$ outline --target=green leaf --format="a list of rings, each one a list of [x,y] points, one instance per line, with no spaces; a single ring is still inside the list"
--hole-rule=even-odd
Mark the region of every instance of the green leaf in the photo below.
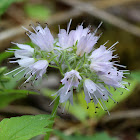
[[[3,14],[12,3],[22,1],[20,0],[0,0],[0,16]]]
[[[3,61],[9,57],[13,56],[13,53],[11,52],[4,52],[0,53],[0,65],[2,62]]]
[[[91,136],[85,136],[79,135],[71,136],[67,136],[61,132],[57,130],[57,132],[55,129],[54,134],[56,135],[60,138],[64,140],[116,140],[116,138],[114,138],[110,137],[107,133],[101,132],[103,133],[97,133]]]
[[[136,137],[137,137],[138,140],[140,140],[140,133],[138,133]]]
[[[131,77],[139,82],[140,82],[140,71],[132,71],[130,77]]]
[[[35,115],[37,116],[29,115],[24,115],[26,116],[18,117],[14,117],[9,119],[5,119],[0,122],[0,140],[27,140],[31,139],[31,138],[41,134],[45,134],[47,132],[52,131],[46,127],[54,122],[50,120],[51,118],[51,116],[49,115]]]
[[[1,67],[0,70],[0,90],[4,89],[4,83],[8,82],[10,79],[9,77],[4,75],[5,72],[7,68],[5,67]]]
[[[46,7],[42,5],[28,4],[29,5],[25,5],[25,11],[30,18],[32,18],[40,20],[45,20],[51,15],[51,11]]]
[[[24,98],[29,94],[38,94],[35,92],[33,92],[25,90],[1,90],[0,93],[0,108],[2,108],[6,106],[13,101],[17,99]]]

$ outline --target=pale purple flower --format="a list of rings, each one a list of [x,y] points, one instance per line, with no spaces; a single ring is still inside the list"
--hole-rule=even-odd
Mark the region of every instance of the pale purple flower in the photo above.
[[[91,52],[94,46],[97,42],[100,36],[97,36],[95,35],[98,29],[101,25],[103,23],[100,23],[96,30],[92,33],[91,33],[89,28],[85,28],[84,30],[82,25],[78,26],[78,27],[75,32],[74,39],[75,37],[75,43],[77,40],[77,49],[76,54],[79,56],[83,56],[85,52],[87,54]]]
[[[28,75],[27,76],[28,78],[24,83],[28,82],[33,76],[34,80],[38,80],[38,79],[42,78],[42,77],[46,72],[46,70],[48,66],[48,61],[46,60],[39,60],[37,61],[33,64],[29,66],[27,70],[25,71],[25,75],[24,76]]]
[[[31,46],[24,44],[12,43],[16,45],[21,49],[9,49],[14,51],[15,58],[13,58],[18,60],[12,61],[8,61],[11,63],[17,63],[22,67],[27,67],[35,62],[34,57],[33,59],[34,50]]]
[[[74,45],[77,41],[78,43],[82,37],[86,36],[88,36],[86,35],[90,33],[90,29],[87,27],[88,28],[83,28],[83,27],[82,23],[81,25],[78,25],[74,33]]]
[[[97,49],[95,49],[92,53],[90,57],[91,62],[90,67],[91,70],[97,72],[104,72],[108,69],[112,68],[114,64],[114,62],[110,62],[113,58],[117,58],[118,57],[117,55],[113,56],[113,52],[115,51],[110,48],[114,48],[112,47],[118,43],[117,41],[115,44],[114,44],[108,49],[103,45],[102,45]]]
[[[80,56],[83,56],[84,53],[90,53],[93,48],[93,47],[97,42],[99,38],[99,36],[95,36],[96,33],[98,28],[100,27],[102,23],[100,24],[96,30],[92,33],[90,33],[90,28],[83,28],[83,25],[82,24],[77,27],[76,30],[71,30],[69,33],[70,25],[72,20],[71,19],[67,27],[67,32],[65,29],[61,29],[59,30],[58,39],[57,45],[61,47],[63,49],[65,49],[70,48],[67,50],[71,51],[72,49],[69,47],[74,47],[72,46],[76,44],[77,41],[77,50],[76,54]]]
[[[75,70],[71,70],[70,72],[66,72],[64,77],[61,81],[63,86],[64,85],[69,85],[70,87],[74,86],[72,87],[78,87],[80,79],[81,80],[82,79],[80,75],[79,76],[79,72]]]
[[[91,34],[87,34],[86,36],[83,36],[77,44],[77,49],[76,54],[79,56],[83,56],[85,52],[86,54],[90,53],[94,46],[97,42],[99,38],[100,37],[95,36]]]
[[[11,63],[17,63],[21,66],[19,68],[15,69],[14,70],[7,73],[4,75],[7,75],[15,71],[16,73],[13,76],[13,77],[24,71],[24,75],[20,78],[24,77],[23,76],[28,78],[24,83],[28,82],[32,77],[35,80],[42,78],[43,74],[47,73],[46,72],[46,70],[48,66],[48,61],[46,60],[41,60],[35,61],[34,57],[33,59],[34,49],[28,45],[20,44],[16,43],[12,43],[15,44],[21,49],[11,49],[9,50],[14,50],[15,58],[12,58],[17,60],[9,61]],[[17,70],[19,72],[16,72]]]
[[[128,84],[128,83],[121,80],[126,77],[122,76],[125,74],[123,70],[119,70],[115,67],[112,68],[107,70],[108,71],[103,72],[99,72],[98,75],[101,80],[106,84],[115,88],[122,88],[127,89],[126,86],[123,85]]]
[[[115,67],[113,66],[125,67],[125,66],[114,63],[117,61],[112,61],[113,58],[117,58],[118,57],[117,55],[113,55],[114,49],[113,51],[113,47],[119,42],[117,42],[114,44],[108,49],[104,46],[105,44],[100,46],[99,48],[94,50],[91,55],[90,58],[91,62],[90,67],[91,70],[96,72],[99,77],[99,79],[103,81],[106,84],[110,86],[113,86],[115,88],[121,88],[119,87],[124,88],[126,89],[124,85],[122,84],[127,84],[126,82],[122,81],[122,78],[126,78],[123,75],[123,71],[124,70],[120,71]]]
[[[22,44],[15,43],[11,42],[16,45],[21,49],[16,49],[14,53],[15,57],[18,58],[23,58],[32,57],[34,53],[34,47],[33,49],[30,45]]]
[[[60,49],[64,49],[63,50],[73,46],[74,44],[74,32],[76,31],[73,30],[69,32],[70,27],[71,23],[72,20],[71,19],[67,27],[67,31],[64,29],[59,29],[58,40],[57,45],[60,46]],[[69,50],[71,50],[70,48]]]
[[[96,105],[99,103],[103,110],[107,111],[109,113],[105,104],[104,101],[108,101],[109,97],[110,98],[115,102],[117,102],[111,97],[112,95],[101,83],[95,84],[92,80],[88,79],[87,78],[84,82],[83,87],[84,87],[85,99],[87,103],[87,104],[91,102],[92,101],[93,101],[95,105],[95,113],[96,111],[97,106]]]
[[[31,26],[35,32],[35,33],[32,32],[24,27],[23,28],[27,31],[26,33],[32,41],[33,43],[37,45],[40,49],[44,51],[51,52],[53,50],[54,46],[53,47],[54,41],[54,39],[48,27],[47,26],[43,29],[39,23],[38,22],[38,26],[36,27],[33,25],[31,25]]]
[[[51,105],[58,96],[60,96],[60,98],[59,102],[62,103],[66,102],[68,99],[72,105],[73,103],[73,89],[77,87],[78,87],[80,80],[82,79],[80,75],[79,76],[79,72],[75,70],[70,70],[72,71],[66,72],[64,77],[61,81],[64,86],[58,90],[54,95],[53,93],[53,96],[57,94],[56,98],[54,99],[50,105]]]

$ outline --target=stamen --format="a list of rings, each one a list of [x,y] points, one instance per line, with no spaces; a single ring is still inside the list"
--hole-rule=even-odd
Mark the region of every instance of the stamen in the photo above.
[[[100,102],[94,93],[93,94],[94,96],[102,108],[104,111],[104,109]]]
[[[70,27],[72,20],[73,19],[70,19],[70,21],[67,27],[67,35],[69,32]]]
[[[109,41],[110,40],[106,41],[103,45],[104,47]]]
[[[14,75],[13,74],[14,77],[26,69],[28,68],[25,68],[21,70]]]
[[[113,65],[121,67],[125,68],[127,67],[119,64],[115,64]]]
[[[107,110],[108,114],[109,116],[110,114],[103,100],[104,99],[100,99],[105,109],[106,112]]]
[[[5,75],[5,76],[13,72],[22,68],[24,67],[20,67],[18,68],[17,68],[3,75]]]
[[[22,28],[31,34],[32,34],[32,32],[23,26],[22,27]]]
[[[94,32],[95,35],[96,33],[102,24],[104,22],[101,22],[98,26]]]
[[[115,45],[119,43],[118,41],[112,45],[108,50],[109,51],[111,51]]]

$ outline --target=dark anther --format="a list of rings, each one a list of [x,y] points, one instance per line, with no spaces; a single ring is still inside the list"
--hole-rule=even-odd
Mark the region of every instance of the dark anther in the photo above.
[[[108,100],[107,101],[108,103]]]
[[[60,114],[65,114],[63,112]]]
[[[87,109],[89,109],[89,106],[87,106]]]
[[[71,90],[68,90],[69,93]]]
[[[36,23],[39,24],[41,23],[37,21]]]
[[[38,33],[40,30],[37,30]]]
[[[116,102],[117,104],[119,103],[117,102]]]
[[[130,83],[127,84],[130,86]]]
[[[69,79],[70,78],[67,78],[67,82]]]
[[[126,88],[127,88],[126,84],[125,87]]]
[[[33,76],[32,72],[31,75]]]
[[[96,108],[99,108],[97,105]]]
[[[118,71],[117,73],[117,77],[119,75]]]
[[[95,113],[97,113],[96,110]]]
[[[109,75],[111,72],[108,72]]]
[[[60,83],[62,83],[61,81]]]
[[[80,79],[77,80],[80,82]]]
[[[92,33],[90,32],[89,30],[88,34]]]
[[[38,80],[36,77],[35,80]]]
[[[27,31],[28,34],[31,35],[31,32]]]
[[[102,95],[105,96],[105,94]]]
[[[91,99],[89,100],[94,100],[92,99]]]
[[[75,88],[72,90],[75,91],[77,89]]]
[[[48,23],[44,23],[44,24],[48,25]]]
[[[24,77],[26,77],[26,74],[24,74]]]
[[[25,88],[27,87],[25,86],[24,86]]]
[[[106,109],[105,111],[107,111]]]
[[[14,78],[14,75],[11,76]]]
[[[32,26],[32,24],[29,24],[29,26]]]

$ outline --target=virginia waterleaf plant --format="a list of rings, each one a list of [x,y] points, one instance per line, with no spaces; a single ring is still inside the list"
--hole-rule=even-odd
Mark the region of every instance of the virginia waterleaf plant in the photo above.
[[[30,81],[34,84],[41,79],[46,73],[48,67],[50,67],[58,69],[63,77],[61,81],[61,86],[59,90],[51,96],[56,96],[54,100],[49,105],[55,104],[51,115],[55,116],[59,104],[64,102],[64,107],[62,111],[63,113],[67,102],[73,106],[73,96],[75,92],[79,92],[84,89],[85,99],[88,105],[91,101],[95,107],[95,113],[97,113],[97,109],[100,107],[109,114],[110,114],[105,103],[110,99],[117,103],[113,98],[111,94],[106,87],[113,87],[114,89],[119,91],[118,88],[122,88],[128,90],[127,88],[128,82],[123,81],[123,78],[127,78],[124,75],[129,74],[129,70],[124,69],[127,67],[119,64],[117,60],[118,56],[116,53],[114,56],[115,47],[118,42],[109,47],[107,45],[108,41],[98,47],[96,45],[101,35],[97,35],[98,30],[102,24],[101,22],[94,32],[92,31],[90,26],[83,28],[83,22],[80,26],[79,24],[76,29],[70,31],[71,19],[67,26],[67,30],[63,29],[59,29],[58,37],[54,39],[47,25],[43,29],[39,22],[36,27],[32,24],[30,25],[34,32],[32,32],[26,28],[22,27],[26,30],[26,33],[33,43],[34,45],[33,47],[26,44],[22,44],[11,42],[16,45],[20,49],[9,49],[10,52],[14,52],[14,56],[10,62],[11,63],[18,63],[19,67],[5,74],[6,75],[14,72],[13,78],[14,77],[22,72],[24,72],[21,78],[25,77],[26,79],[21,86],[25,84]],[[50,132],[46,134],[45,139],[49,139]],[[48,127],[52,128],[52,124]],[[118,69],[121,68],[121,70]]]

